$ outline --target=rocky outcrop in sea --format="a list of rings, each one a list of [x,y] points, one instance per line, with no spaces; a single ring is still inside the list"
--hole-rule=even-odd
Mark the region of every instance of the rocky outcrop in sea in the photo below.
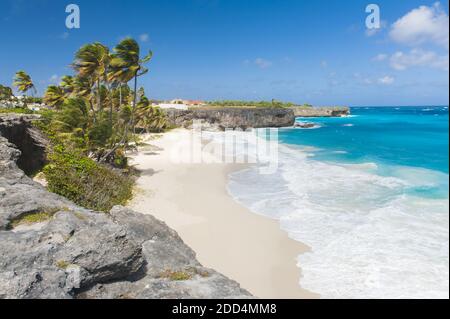
[[[182,240],[174,230],[150,215],[143,215],[118,205],[108,213],[100,213],[85,209],[58,195],[49,192],[25,174],[24,169],[32,171],[45,163],[45,138],[29,124],[32,117],[16,115],[1,115],[0,121],[0,154],[0,298],[232,298],[251,298],[250,294],[233,281],[213,270],[204,267],[196,260],[195,253]]]

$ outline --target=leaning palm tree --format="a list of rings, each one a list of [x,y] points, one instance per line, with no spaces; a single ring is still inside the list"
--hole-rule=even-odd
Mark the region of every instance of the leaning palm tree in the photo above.
[[[126,69],[121,67],[122,62],[115,54],[111,54],[111,63],[108,71],[107,78],[110,83],[116,88],[118,87],[119,91],[119,109],[122,105],[123,99],[122,89],[123,85],[129,82],[133,77],[133,73]]]
[[[136,40],[130,38],[126,38],[119,43],[114,49],[115,53],[111,61],[111,67],[116,70],[116,73],[120,75],[124,81],[129,81],[134,78],[134,86],[133,109],[133,115],[136,108],[137,102],[137,81],[139,77],[147,73],[148,69],[144,67],[144,64],[151,60],[153,54],[150,50],[146,56],[141,59],[140,56],[140,47]],[[131,124],[134,132],[134,117],[132,114]]]
[[[82,98],[86,101],[89,106],[90,111],[91,110],[93,118],[93,121],[96,122],[96,110],[95,110],[93,101],[94,99],[94,93],[92,89],[93,85],[93,80],[90,78],[78,76],[73,77],[73,92],[75,96]]]
[[[106,80],[106,76],[110,60],[109,48],[100,43],[96,42],[96,43],[86,45],[77,51],[74,62],[72,66],[77,71],[80,78],[89,78],[96,84],[97,98],[97,106],[98,110],[102,110],[101,103],[101,82]]]
[[[50,106],[55,108],[60,109],[61,107],[64,103],[65,99],[65,95],[64,91],[61,87],[54,85],[52,85],[48,87],[46,91],[43,99],[44,103]]]
[[[25,95],[30,90],[32,90],[32,92],[36,93],[36,89],[32,80],[30,76],[24,71],[18,71],[15,75],[13,85],[17,87],[18,91],[23,93]],[[26,104],[26,99],[25,102]]]
[[[70,97],[74,91],[75,88],[74,83],[74,78],[73,76],[65,75],[67,76],[63,76],[59,85],[62,89],[63,90],[66,97]]]

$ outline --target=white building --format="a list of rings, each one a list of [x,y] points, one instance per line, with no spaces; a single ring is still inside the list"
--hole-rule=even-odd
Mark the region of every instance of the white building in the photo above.
[[[162,109],[175,109],[184,110],[188,110],[188,106],[186,104],[182,104],[166,103],[162,103],[158,106]]]

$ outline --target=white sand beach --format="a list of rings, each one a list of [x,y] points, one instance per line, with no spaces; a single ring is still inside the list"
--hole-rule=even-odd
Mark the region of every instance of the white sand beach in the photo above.
[[[299,284],[301,271],[296,265],[296,257],[309,248],[289,238],[286,233],[280,230],[278,222],[253,213],[233,200],[226,190],[228,173],[245,168],[244,164],[181,164],[171,161],[170,150],[188,136],[186,130],[179,129],[163,134],[161,138],[149,140],[149,143],[159,148],[144,146],[132,158],[131,163],[143,172],[137,182],[136,195],[128,206],[144,214],[151,214],[165,222],[179,233],[181,237],[197,254],[199,261],[206,267],[212,268],[235,280],[257,297],[264,298],[317,298],[317,295],[301,288]]]

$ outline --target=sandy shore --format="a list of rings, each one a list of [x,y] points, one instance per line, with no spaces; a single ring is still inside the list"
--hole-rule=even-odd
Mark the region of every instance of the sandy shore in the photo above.
[[[136,196],[128,206],[142,213],[149,213],[162,220],[178,232],[181,237],[197,254],[199,261],[205,266],[214,269],[235,280],[254,295],[261,298],[313,298],[318,296],[299,287],[301,271],[296,265],[296,257],[308,248],[300,243],[290,239],[279,227],[278,222],[255,214],[233,200],[226,190],[227,176],[232,171],[245,168],[245,166],[236,164],[185,164],[173,163],[171,152],[175,144],[183,143],[183,139],[187,139],[188,133],[184,130],[174,130],[148,143],[161,148],[143,146],[131,161],[143,173],[137,182]]]

